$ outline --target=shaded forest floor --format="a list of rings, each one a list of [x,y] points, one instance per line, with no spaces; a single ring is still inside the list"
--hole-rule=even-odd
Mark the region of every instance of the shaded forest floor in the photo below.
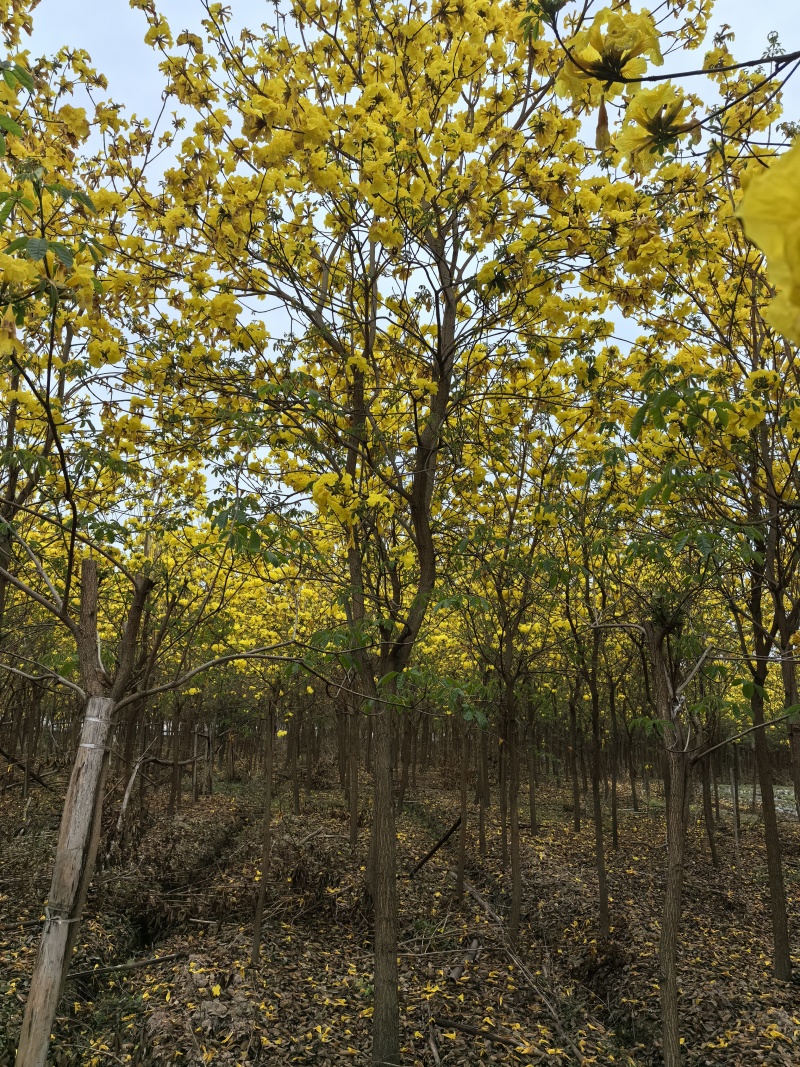
[[[171,956],[142,968],[70,978],[55,1029],[51,1061],[59,1067],[110,1064],[368,1064],[372,1006],[370,920],[363,888],[368,840],[366,821],[354,856],[347,841],[347,813],[338,790],[322,787],[303,800],[303,814],[293,815],[289,796],[277,798],[261,965],[249,966],[252,909],[257,886],[261,807],[258,783],[221,785],[217,792],[169,819],[159,810],[140,823],[131,815],[132,836],[95,875],[71,973]],[[524,895],[522,934],[517,948],[509,947],[502,921],[508,910],[509,876],[502,868],[496,809],[492,809],[487,858],[481,861],[471,826],[467,877],[472,891],[459,903],[454,898],[455,837],[412,879],[400,878],[400,967],[403,1055],[405,1064],[659,1064],[657,946],[665,857],[663,819],[658,812],[620,814],[620,849],[607,852],[613,929],[609,942],[598,942],[592,823],[587,817],[576,834],[561,791],[542,789],[540,833],[522,832]],[[682,1005],[687,1065],[795,1064],[800,1061],[800,1017],[796,988],[772,980],[766,862],[759,819],[746,815],[737,875],[729,811],[723,810],[718,835],[721,867],[713,870],[701,821],[690,825],[681,962]],[[0,800],[0,1067],[10,1064],[35,951],[60,811],[61,794],[36,788],[26,809],[17,789]],[[408,872],[457,816],[447,780],[431,774],[397,822],[400,871]],[[800,826],[787,819],[781,828],[793,946],[800,947]],[[457,981],[450,972],[477,938],[481,952]],[[120,801],[108,804],[109,830]]]

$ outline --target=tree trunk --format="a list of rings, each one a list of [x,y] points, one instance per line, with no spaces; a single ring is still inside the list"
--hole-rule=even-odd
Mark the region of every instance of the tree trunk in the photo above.
[[[402,812],[408,787],[411,756],[412,734],[413,730],[410,713],[405,712],[403,716],[403,722],[401,748],[401,771],[397,803],[398,812]]]
[[[601,744],[599,694],[595,686],[592,697],[592,790],[596,868],[598,880],[599,928],[601,938],[608,938],[610,934],[610,924],[607,876],[604,851],[603,818],[600,784],[601,774]]]
[[[670,778],[670,800],[667,810],[668,866],[659,945],[659,960],[663,1053],[664,1067],[680,1067],[681,1057],[679,1014],[679,995],[677,973],[677,956],[682,906],[682,888],[684,868],[687,787],[687,765],[681,731],[677,728],[665,731],[665,744],[668,744],[668,771]]]
[[[732,808],[732,816],[734,840],[734,861],[737,878],[740,868],[740,847],[739,843],[740,825],[739,812],[737,760],[738,750],[734,745],[734,756],[731,766],[731,786]]]
[[[700,769],[702,784],[702,791],[704,818],[713,868],[719,867],[718,857],[715,840],[714,821],[710,780],[711,762],[711,756],[706,756],[701,761]]]
[[[209,734],[206,743],[205,777],[204,782],[204,794],[210,796],[213,794],[213,775],[214,747],[216,736],[216,718],[213,718],[209,729]]]
[[[792,777],[796,811],[799,819],[800,817],[800,723],[791,723],[789,726],[789,733]]]
[[[25,1011],[16,1059],[16,1067],[44,1067],[53,1023],[78,932],[78,927],[94,865],[100,834],[103,792],[108,762],[108,754],[115,700],[105,696],[91,696],[87,702],[80,741],[64,805],[44,926]]]
[[[613,679],[609,680],[609,708],[611,723],[611,812],[612,850],[617,851],[619,847],[618,828],[618,764],[619,746],[616,709],[616,689]]]
[[[170,791],[167,810],[167,815],[170,819],[180,807],[179,796],[181,775],[180,754],[180,719],[181,711],[180,702],[176,696],[173,703],[173,712],[171,725],[172,761],[170,783]]]
[[[354,707],[348,710],[348,723],[350,736],[348,746],[348,765],[349,771],[348,792],[349,814],[349,838],[350,846],[354,850],[358,844],[359,801],[359,745],[360,737],[358,710]]]
[[[192,728],[192,805],[197,804],[199,797],[199,771],[198,767],[199,755],[199,726],[197,712],[195,712]]]
[[[345,802],[347,802],[349,786],[348,763],[349,722],[347,704],[343,701],[338,701],[335,707],[337,734],[337,759],[340,787]]]
[[[577,749],[578,745],[577,710],[576,699],[572,698],[569,705],[570,723],[570,769],[572,785],[573,817],[573,828],[576,833],[580,832],[581,825],[580,810],[581,800],[578,773],[578,756]]]
[[[629,735],[626,748],[628,771],[632,797],[632,807],[634,812],[638,812],[639,808],[636,784],[635,756],[633,742]]]
[[[467,796],[469,761],[469,740],[466,720],[461,716],[462,726],[460,784],[460,819],[457,870],[456,889],[456,896],[459,901],[463,898],[464,892],[467,834]]]
[[[84,558],[81,567],[80,618],[75,633],[81,681],[88,695],[79,743],[64,804],[43,931],[25,1009],[15,1067],[44,1067],[53,1023],[78,932],[78,928],[92,874],[100,836],[104,787],[108,764],[114,711],[132,676],[136,641],[145,601],[153,582],[140,575],[133,580],[134,593],[117,652],[117,672],[111,684],[100,660],[97,624],[98,608],[98,573],[96,559]]]
[[[669,630],[648,621],[644,625],[652,670],[653,701],[656,712],[663,725],[663,739],[665,774],[668,781],[668,796],[666,808],[667,834],[667,873],[659,945],[659,979],[662,1031],[662,1051],[664,1067],[681,1067],[681,1054],[677,960],[682,906],[685,842],[688,808],[688,778],[691,764],[681,716],[680,691],[676,688],[680,677],[679,668],[668,653],[666,646]]]
[[[289,748],[290,769],[292,785],[293,811],[296,816],[301,813],[300,800],[299,761],[299,754],[301,731],[301,712],[296,711],[292,717]]]
[[[499,807],[501,838],[501,866],[503,871],[507,870],[508,862],[508,740],[508,723],[503,724],[501,742],[498,749]]]
[[[534,708],[532,703],[529,708],[528,737],[527,750],[528,772],[529,816],[530,831],[532,835],[538,833],[538,821],[536,797],[537,777],[537,766],[536,725]]]
[[[251,961],[254,966],[259,962],[261,944],[262,920],[266,894],[266,886],[269,870],[271,846],[271,821],[274,748],[274,711],[270,703],[267,715],[266,726],[264,808],[262,831],[261,874],[254,916],[253,936],[251,950]]]
[[[509,749],[508,756],[509,771],[508,776],[508,795],[510,834],[510,852],[512,888],[508,932],[511,943],[515,944],[518,940],[520,928],[522,893],[522,884],[519,820],[520,763],[518,739],[519,735],[513,705],[509,710],[509,720],[507,732]]]
[[[373,716],[373,733],[374,797],[372,835],[372,891],[374,910],[374,1000],[372,1061],[375,1066],[400,1063],[397,938],[396,837],[391,762],[391,712],[385,704]]]
[[[763,686],[766,680],[766,667],[762,673],[757,673],[750,702],[754,726],[762,726],[753,732],[756,762],[761,792],[770,894],[773,937],[773,954],[774,976],[781,981],[789,981],[791,977],[791,966],[785,893],[782,871],[781,851],[774,797],[772,773],[767,739],[765,735],[763,705]]]
[[[479,809],[479,849],[481,857],[485,859],[487,854],[486,825],[486,815],[489,802],[489,789],[488,742],[488,728],[481,729],[479,761],[480,759],[480,772],[479,776],[480,784]]]
[[[313,787],[314,755],[314,725],[310,708],[308,708],[304,716],[304,729],[303,733],[305,750],[305,786],[306,798],[309,803]]]
[[[412,733],[411,758],[411,788],[414,793],[417,788],[417,772],[418,750],[418,744],[419,722],[417,720]]]
[[[718,780],[719,774],[719,761],[721,754],[719,751],[712,756],[711,768],[710,766],[712,782],[714,799],[715,825],[720,823],[720,804]]]

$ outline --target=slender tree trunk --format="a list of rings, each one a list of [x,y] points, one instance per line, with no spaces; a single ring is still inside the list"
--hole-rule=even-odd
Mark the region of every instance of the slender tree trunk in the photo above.
[[[463,898],[464,893],[467,835],[467,795],[469,760],[469,740],[466,720],[460,715],[462,732],[461,745],[460,792],[460,817],[456,889],[456,896],[459,901]]]
[[[419,728],[419,721],[417,720],[412,731],[411,748],[411,790],[416,793],[417,785],[418,740]]]
[[[270,702],[267,714],[266,728],[265,763],[264,809],[262,829],[261,874],[254,916],[253,935],[251,950],[251,962],[255,965],[259,962],[261,945],[262,922],[266,893],[266,887],[269,871],[271,847],[271,835],[272,784],[274,753],[274,710]]]
[[[655,709],[664,726],[663,731],[664,755],[669,786],[666,810],[667,830],[667,873],[659,945],[659,981],[662,1029],[662,1050],[664,1067],[681,1067],[681,1052],[677,958],[682,907],[682,894],[687,806],[687,783],[689,764],[673,677],[665,647],[667,632],[649,621],[644,627],[650,654]]]
[[[706,756],[701,761],[700,767],[702,790],[704,817],[712,864],[714,868],[718,868],[719,864],[715,840],[714,820],[711,791],[710,774],[711,756]]]
[[[211,722],[209,729],[209,734],[206,743],[205,777],[204,782],[204,793],[210,797],[213,793],[213,775],[214,747],[216,736],[216,718],[214,717]]]
[[[309,707],[304,716],[305,766],[305,785],[306,797],[309,802],[313,788],[314,754],[314,725],[311,710]]]
[[[603,815],[601,797],[601,732],[599,700],[599,693],[594,680],[591,687],[592,709],[592,790],[596,868],[598,881],[599,929],[601,938],[607,939],[610,934],[610,922],[607,877],[604,848]]]
[[[740,827],[737,772],[737,750],[734,745],[734,756],[731,766],[731,782],[732,814],[734,841],[734,859],[735,869],[737,876],[740,869],[740,850],[739,841]]]
[[[502,729],[502,742],[498,748],[499,806],[501,837],[501,866],[503,871],[507,870],[508,862],[508,746],[508,723],[504,722]]]
[[[197,804],[199,797],[200,778],[198,765],[199,759],[199,725],[197,712],[195,712],[192,731],[192,805]]]
[[[358,841],[359,808],[360,804],[359,793],[359,749],[360,735],[358,710],[353,706],[349,711],[348,720],[350,737],[348,747],[348,760],[349,776],[348,791],[349,813],[349,840],[351,848],[355,851]]]
[[[533,703],[529,707],[528,736],[527,744],[529,812],[530,833],[534,836],[538,831],[537,800],[536,792],[537,788],[537,762],[536,728],[535,713]]]
[[[572,785],[573,817],[573,828],[576,833],[580,832],[581,824],[580,808],[581,804],[578,771],[578,752],[577,707],[575,697],[569,703],[570,727],[570,769]]]
[[[617,851],[619,847],[618,828],[618,779],[619,745],[616,710],[616,689],[614,681],[609,679],[609,708],[611,724],[611,812],[612,850]]]
[[[789,728],[789,732],[792,778],[793,783],[796,813],[800,819],[800,723],[790,723]]]
[[[800,702],[800,695],[798,689],[797,668],[792,640],[796,626],[796,619],[792,620],[786,610],[786,590],[779,586],[772,589],[772,600],[780,638],[780,656],[785,708],[797,707]],[[794,721],[789,724],[790,758],[796,813],[800,819],[800,722]]]
[[[670,799],[667,811],[668,833],[668,866],[659,945],[659,960],[663,1051],[664,1067],[680,1067],[681,1057],[679,1014],[679,996],[677,972],[677,954],[681,921],[685,842],[687,790],[687,769],[680,731],[675,729],[668,740],[669,750]]]
[[[33,752],[35,731],[35,719],[38,714],[42,691],[39,686],[34,684],[34,689],[28,709],[25,724],[24,761],[23,797],[27,802],[29,791],[30,779],[34,756]]]
[[[293,811],[296,816],[301,814],[300,797],[299,764],[299,755],[301,732],[301,712],[296,711],[292,718],[290,742],[289,748],[290,752],[290,770],[292,785]]]
[[[373,717],[374,798],[372,834],[372,891],[374,910],[374,998],[372,1059],[374,1066],[400,1063],[397,945],[397,904],[395,815],[391,763],[391,746],[392,712],[384,705]]]
[[[781,851],[774,797],[772,771],[767,739],[764,728],[754,730],[755,756],[761,792],[770,894],[773,937],[773,961],[775,977],[781,981],[790,981],[791,969],[786,903],[782,870]],[[754,725],[763,727],[764,721],[763,703],[763,686],[766,680],[766,668],[756,676],[751,701],[751,708]]]
[[[752,785],[750,810],[752,815],[755,815],[757,811],[757,805],[759,786],[759,768],[757,756],[754,744],[752,770]]]
[[[232,729],[229,729],[226,738],[226,750],[228,767],[227,774],[228,781],[232,783],[236,780],[236,738]]]
[[[401,751],[401,772],[397,804],[398,812],[402,812],[408,787],[411,756],[412,734],[412,725],[410,713],[406,712],[403,716]]]
[[[522,880],[520,846],[519,811],[520,769],[519,736],[513,704],[509,709],[508,739],[509,743],[508,803],[509,807],[511,875],[512,887],[508,931],[510,940],[514,945],[518,940],[520,928],[522,893]]]
[[[481,857],[485,859],[487,854],[486,825],[486,817],[489,800],[489,791],[488,730],[484,728],[481,732],[480,743],[480,785],[479,808],[479,849]]]
[[[348,762],[349,727],[348,710],[345,701],[336,702],[337,750],[337,758],[340,788],[346,803],[348,799],[349,783]]]
[[[171,739],[172,761],[170,783],[170,791],[167,810],[167,815],[170,819],[179,808],[179,796],[181,772],[180,757],[180,721],[181,709],[179,699],[175,697],[173,703],[173,711],[171,727]]]
[[[639,812],[639,807],[636,783],[636,779],[635,756],[633,740],[629,736],[627,740],[626,752],[628,771],[632,797],[632,807],[634,812]]]
[[[719,773],[719,765],[720,753],[719,751],[712,756],[711,768],[710,766],[712,781],[714,801],[715,823],[719,825],[720,819],[720,805],[718,781]]]

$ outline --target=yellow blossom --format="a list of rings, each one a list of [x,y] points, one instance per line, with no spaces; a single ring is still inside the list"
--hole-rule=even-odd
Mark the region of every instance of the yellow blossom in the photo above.
[[[776,330],[795,343],[800,343],[800,143],[796,142],[791,149],[776,159],[768,169],[750,180],[737,212],[747,235],[766,255],[769,281],[775,287],[776,295],[766,312],[766,318]]]

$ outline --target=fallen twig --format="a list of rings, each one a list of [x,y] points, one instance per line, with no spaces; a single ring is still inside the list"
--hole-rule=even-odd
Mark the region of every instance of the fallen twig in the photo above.
[[[15,757],[0,749],[0,756],[14,764],[33,779],[49,791],[54,792],[53,788],[43,780],[41,776],[35,773],[29,766],[26,771],[26,764]]]
[[[545,1058],[544,1054],[522,1039],[503,1035],[496,1032],[483,1030],[457,1021],[450,1018],[436,1017],[435,1022],[440,1028],[457,1030],[472,1036],[481,1038],[525,1051],[526,1055],[532,1055],[539,1058]]]
[[[181,951],[160,957],[155,957],[114,966],[101,967],[72,973],[67,975],[67,980],[97,976],[108,974],[124,972],[142,968],[146,966],[170,962],[185,957],[189,951]]]
[[[457,830],[461,822],[460,814],[456,820],[450,828],[429,851],[415,866],[407,875],[409,879],[414,877],[417,872],[426,864]]]
[[[462,977],[467,962],[472,963],[475,961],[481,950],[481,941],[477,938],[473,938],[471,942],[469,950],[465,953],[464,958],[452,968],[449,975],[450,979],[457,981]]]

